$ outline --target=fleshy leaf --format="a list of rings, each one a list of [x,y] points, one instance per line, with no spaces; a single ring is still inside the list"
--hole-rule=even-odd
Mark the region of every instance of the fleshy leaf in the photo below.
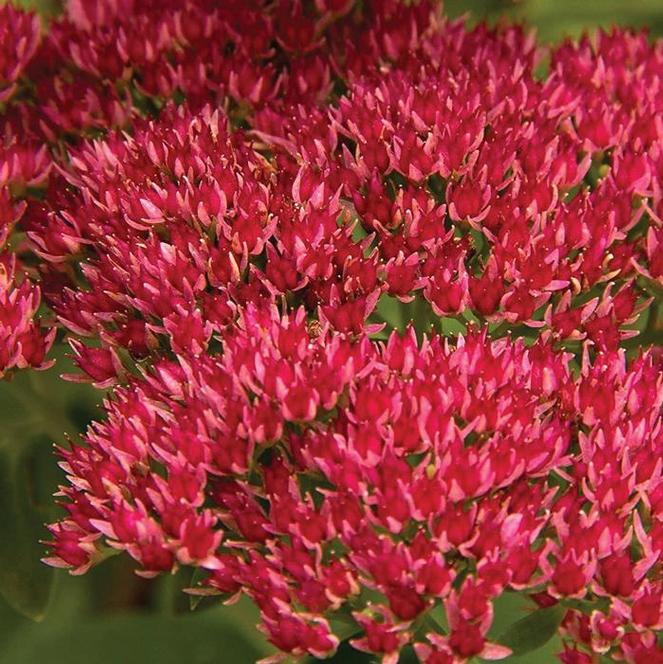
[[[25,616],[38,621],[43,618],[49,600],[55,571],[41,563],[40,559],[43,555],[43,547],[38,541],[44,537],[43,516],[35,503],[32,493],[35,477],[34,468],[30,467],[28,454],[11,454],[6,447],[0,447],[0,511],[2,515],[0,522],[0,593],[14,609]]]
[[[512,649],[514,655],[521,655],[537,649],[546,644],[555,634],[567,610],[558,604],[551,607],[537,610],[514,623],[497,638],[497,642]]]
[[[52,353],[59,359],[54,368],[41,372],[27,370],[20,372],[10,381],[0,381],[0,419],[3,425],[0,435],[0,575],[0,593],[16,611],[34,620],[42,619],[49,600],[54,571],[41,563],[46,548],[39,542],[49,535],[43,524],[55,516],[51,496],[61,478],[52,455],[52,443],[63,444],[65,432],[73,434],[84,429],[94,412],[94,402],[100,399],[100,392],[87,385],[63,383],[59,376],[60,371],[74,366],[64,358],[64,347],[58,347]]]

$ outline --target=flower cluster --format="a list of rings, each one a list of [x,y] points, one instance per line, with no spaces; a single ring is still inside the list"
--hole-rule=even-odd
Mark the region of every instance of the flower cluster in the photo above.
[[[47,178],[50,163],[44,145],[27,145],[12,129],[11,125],[2,126],[2,109],[18,91],[21,77],[37,50],[40,38],[39,21],[35,15],[18,11],[10,5],[1,5],[0,10],[0,379],[16,368],[32,367],[42,369],[51,365],[45,358],[54,338],[55,330],[46,331],[34,320],[41,298],[40,288],[27,278],[15,251],[8,251],[7,246],[15,226],[24,214],[27,204],[22,198],[27,188],[39,186]]]
[[[2,51],[0,51],[0,103],[7,102],[16,90],[18,81],[38,47],[40,31],[39,21],[36,15],[19,11],[10,5],[2,5],[0,9],[0,40]]]
[[[245,592],[261,609],[264,632],[283,653],[328,657],[351,629],[353,646],[395,663],[406,645],[426,664],[508,657],[511,644],[493,632],[493,615],[505,593],[523,592],[539,610],[558,616],[567,664],[606,658],[633,663],[662,658],[656,635],[663,625],[661,450],[662,365],[656,349],[627,357],[626,346],[656,342],[663,269],[659,247],[663,240],[663,46],[635,33],[615,30],[544,52],[521,27],[471,28],[444,17],[437,2],[385,0],[168,1],[73,0],[42,37],[35,17],[7,5],[0,15],[0,244],[13,247],[0,261],[0,369],[43,365],[56,328],[46,333],[32,320],[42,295],[68,336],[80,373],[70,377],[110,389],[104,419],[59,454],[69,482],[60,491],[66,516],[51,526],[49,563],[82,573],[114,549],[128,552],[146,577],[187,566],[202,569],[202,581],[189,591],[232,599]],[[391,306],[416,323],[399,336],[385,311]],[[463,322],[465,333],[450,341],[440,333]]]
[[[558,340],[589,340],[598,347],[614,349],[625,335],[619,328],[630,322],[643,302],[643,293],[634,286],[636,275],[648,274],[660,237],[660,208],[661,139],[659,122],[662,100],[657,91],[662,60],[661,49],[649,48],[644,35],[601,35],[595,48],[566,46],[553,56],[550,77],[540,82],[533,75],[537,55],[531,42],[515,28],[497,36],[480,29],[468,33],[459,23],[420,39],[410,62],[357,80],[334,108],[303,127],[303,113],[294,113],[289,124],[269,108],[255,119],[261,137],[281,147],[284,158],[303,165],[297,174],[312,193],[323,182],[347,200],[376,251],[362,262],[376,267],[386,293],[405,300],[420,291],[438,316],[456,315],[468,307],[490,321],[549,328]],[[597,124],[585,119],[589,108],[613,128],[599,139],[591,134]],[[576,83],[579,66],[599,72]]]
[[[190,564],[207,572],[199,594],[249,594],[261,608],[266,634],[280,649],[295,654],[330,655],[339,643],[330,625],[339,617],[356,623],[358,635],[351,643],[392,662],[405,644],[413,642],[422,662],[464,661],[472,656],[505,657],[509,649],[489,639],[494,601],[504,592],[527,589],[544,605],[578,600],[588,613],[569,608],[563,629],[592,652],[610,652],[634,661],[632,652],[656,651],[650,638],[663,622],[663,587],[657,564],[663,545],[660,454],[663,449],[661,365],[646,355],[626,368],[623,352],[585,356],[579,377],[573,378],[569,356],[539,342],[530,348],[505,339],[492,342],[474,331],[452,347],[438,335],[418,343],[412,329],[403,338],[393,333],[386,344],[350,338],[325,326],[313,333],[302,308],[288,316],[249,304],[235,326],[220,333],[221,353],[202,356],[194,362],[162,360],[115,392],[106,405],[109,419],[92,427],[84,445],[59,450],[71,484],[61,490],[68,517],[52,527],[52,563],[83,572],[110,547],[128,551],[146,577]],[[434,615],[443,606],[449,633],[423,618]]]
[[[374,25],[375,61],[389,64],[374,70],[354,63],[342,72],[349,90],[332,106],[301,95],[294,104],[285,88],[251,111],[227,106],[221,119],[215,103],[176,108],[169,102],[157,121],[135,120],[132,138],[119,133],[72,148],[66,170],[52,178],[53,197],[30,208],[25,224],[40,254],[55,264],[50,276],[62,292],[63,265],[91,253],[102,263],[121,250],[107,246],[126,234],[142,238],[158,225],[161,242],[171,229],[205,236],[213,226],[226,265],[211,276],[199,258],[193,278],[217,288],[242,278],[250,287],[301,302],[341,331],[361,333],[381,294],[407,301],[424,298],[436,316],[459,316],[466,310],[504,328],[537,329],[566,344],[588,340],[597,348],[613,350],[633,333],[628,327],[648,304],[661,272],[656,250],[661,239],[661,194],[656,175],[661,171],[658,80],[662,55],[640,35],[601,36],[593,51],[585,44],[563,47],[553,57],[551,74],[542,82],[533,75],[537,51],[520,29],[491,34],[481,27],[470,33],[460,23],[441,23],[434,13],[425,25],[420,4],[410,21],[398,22],[405,55],[394,51],[392,21]],[[218,159],[210,119],[232,137],[232,153]],[[237,182],[236,152],[252,155],[250,169],[261,183]],[[594,137],[595,122],[585,122],[585,115],[592,107],[614,130]],[[567,70],[572,66],[601,70],[587,90],[587,79]],[[115,279],[111,269],[95,270],[96,278]],[[630,56],[616,59],[615,39]],[[87,305],[91,313],[108,310],[96,302]],[[112,291],[123,293],[127,286],[114,284]],[[138,245],[127,241],[125,254]],[[235,123],[249,124],[241,133]],[[201,133],[198,124],[211,125]]]
[[[17,259],[12,253],[0,253],[0,378],[6,377],[13,370],[30,366],[37,369],[45,369],[52,365],[52,361],[48,361],[46,357],[55,337],[56,329],[45,330],[33,319],[40,305],[40,289],[26,278],[17,273]]]

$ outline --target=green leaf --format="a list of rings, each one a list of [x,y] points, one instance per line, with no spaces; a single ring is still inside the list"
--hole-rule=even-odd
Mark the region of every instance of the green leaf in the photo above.
[[[34,620],[40,621],[44,616],[53,585],[53,570],[39,561],[44,554],[44,547],[38,542],[47,534],[43,528],[43,511],[37,501],[36,491],[38,483],[33,459],[29,454],[11,454],[7,448],[0,448],[0,530],[0,593],[16,611]]]
[[[419,335],[424,332],[430,332],[431,328],[438,328],[441,321],[449,321],[454,329],[456,324],[453,318],[442,319],[435,314],[430,304],[419,293],[413,301],[405,303],[390,295],[384,294],[378,300],[375,312],[372,316],[372,322],[383,322],[387,324],[386,329],[388,333],[395,330],[402,334],[410,323]],[[465,330],[462,324],[459,329]]]
[[[379,299],[377,303],[376,310],[373,315],[378,321],[387,323],[387,327],[388,331],[396,330],[403,332],[406,324],[404,310],[404,305],[397,299],[389,295],[383,294]]]
[[[56,360],[56,365],[45,371],[21,370],[10,380],[0,380],[0,420],[3,424],[0,434],[0,448],[7,448],[12,453],[19,453],[22,445],[29,444],[37,438],[49,439],[49,443],[64,443],[64,433],[74,434],[84,431],[90,421],[100,414],[97,404],[102,400],[104,393],[88,384],[67,382],[59,376],[63,373],[81,373],[66,356],[69,347],[58,343],[49,355]]]
[[[220,664],[227,661],[236,664],[251,664],[266,654],[257,644],[229,624],[221,622],[215,612],[208,611],[193,615],[175,616],[152,615],[138,612],[102,616],[92,619],[84,618],[76,622],[48,627],[44,625],[17,631],[12,640],[0,655],[0,664],[33,664],[38,661],[53,664],[107,664],[153,662],[160,664]]]
[[[53,570],[41,562],[46,547],[39,542],[49,535],[43,524],[55,518],[53,495],[61,478],[52,447],[53,443],[63,444],[65,431],[72,434],[82,431],[97,412],[94,405],[101,397],[101,393],[88,385],[64,382],[58,375],[64,371],[70,371],[74,368],[64,357],[66,349],[61,345],[54,349],[53,355],[58,359],[56,366],[44,372],[28,370],[19,371],[11,381],[0,381],[0,420],[3,424],[0,434],[0,565],[0,593],[16,611],[35,620],[42,620],[51,594]]]
[[[207,608],[211,605],[217,605],[229,599],[229,595],[225,594],[220,591],[200,583],[210,574],[201,568],[195,568],[187,587],[180,590],[188,595],[188,605],[190,611]],[[256,623],[258,619],[257,612],[254,619]],[[245,597],[241,601],[248,601]]]
[[[512,649],[514,655],[521,655],[537,649],[545,645],[556,633],[566,611],[567,610],[559,604],[548,608],[536,610],[530,614],[514,623],[497,638],[497,642]]]
[[[567,610],[571,609],[589,615],[594,611],[597,610],[604,612],[610,611],[609,610],[611,602],[607,597],[597,597],[590,600],[586,599],[563,599],[561,603],[564,609]]]
[[[446,336],[454,336],[463,335],[467,333],[466,327],[457,317],[442,317],[440,320],[442,334]]]
[[[663,297],[663,286],[656,280],[651,278],[644,275],[639,275],[637,279],[637,284],[644,290],[649,294],[657,298]]]
[[[358,635],[362,630],[360,626],[352,616],[348,613],[338,613],[334,616],[330,618],[330,623],[333,633],[338,636],[341,642],[346,641]]]
[[[62,4],[61,0],[12,0],[14,4],[25,9],[32,10],[48,18],[56,16],[62,12]],[[0,5],[6,4],[6,0],[0,0]]]

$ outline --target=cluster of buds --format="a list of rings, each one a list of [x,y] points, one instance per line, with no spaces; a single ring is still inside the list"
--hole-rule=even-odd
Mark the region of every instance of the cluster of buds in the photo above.
[[[564,344],[585,341],[610,351],[635,332],[627,328],[650,303],[650,295],[636,279],[657,280],[661,270],[656,250],[661,237],[659,210],[662,198],[655,174],[661,171],[660,100],[654,93],[631,105],[638,89],[655,90],[662,54],[637,35],[603,36],[594,48],[564,46],[553,57],[553,73],[542,82],[533,76],[538,54],[531,40],[515,28],[498,34],[432,19],[417,6],[412,21],[401,22],[412,32],[403,43],[417,43],[386,69],[342,72],[350,89],[333,105],[325,106],[303,95],[294,104],[285,90],[259,105],[254,115],[241,117],[249,132],[233,132],[238,113],[227,105],[222,123],[234,136],[234,149],[263,161],[259,196],[225,182],[219,170],[234,171],[234,162],[215,159],[215,138],[203,142],[189,127],[218,112],[215,104],[195,111],[202,99],[176,111],[170,103],[153,124],[136,119],[131,140],[118,133],[73,149],[64,177],[81,195],[61,196],[66,181],[54,179],[55,195],[27,217],[26,226],[43,256],[52,254],[44,245],[59,245],[55,260],[61,264],[65,253],[78,259],[82,241],[108,257],[107,244],[126,232],[126,221],[93,223],[94,217],[115,215],[111,197],[132,206],[130,232],[140,235],[160,223],[186,221],[198,232],[223,220],[225,272],[236,280],[246,274],[257,290],[301,301],[341,331],[361,333],[381,294],[408,302],[417,297],[427,300],[436,316],[458,316],[467,310],[493,324],[547,334]],[[588,98],[616,128],[598,143],[583,130]],[[569,71],[569,50],[574,54],[579,68],[586,58],[602,73],[587,91]],[[128,167],[122,162],[128,149],[132,162],[133,193],[122,192]],[[602,51],[615,52],[618,38],[632,57],[609,60]],[[190,143],[197,165],[174,152]],[[227,223],[236,213],[256,221]],[[199,187],[191,180],[204,174],[205,183]],[[81,225],[95,228],[98,242]],[[243,210],[241,195],[251,200]],[[197,277],[208,279],[202,266]]]
[[[542,606],[559,605],[567,615],[562,627],[575,646],[636,661],[629,653],[646,647],[663,621],[663,586],[658,569],[663,544],[661,475],[663,382],[660,363],[646,354],[627,368],[623,352],[586,354],[577,378],[570,369],[572,354],[557,352],[541,341],[529,348],[506,339],[491,341],[475,331],[451,345],[440,335],[418,342],[412,328],[402,337],[393,332],[385,345],[335,332],[326,324],[313,333],[303,308],[283,316],[276,308],[248,305],[234,326],[220,333],[221,352],[191,359],[161,360],[114,391],[106,404],[107,420],[92,426],[84,445],[60,450],[69,484],[61,490],[67,517],[52,527],[51,563],[83,572],[110,548],[128,551],[145,577],[187,566],[202,569],[204,578],[192,592],[232,599],[244,591],[259,605],[268,638],[285,653],[329,656],[339,643],[332,626],[341,618],[356,625],[353,645],[394,663],[405,644],[413,644],[422,662],[462,662],[472,657],[505,657],[509,648],[489,638],[495,602],[505,592],[527,590]]]
[[[40,26],[38,17],[33,14],[16,10],[12,5],[4,4],[0,7],[0,104],[6,103],[16,91],[18,81],[38,48],[40,37]]]
[[[27,83],[23,97],[31,103],[15,105],[9,111],[13,121],[20,123],[27,133],[49,141],[103,132],[130,124],[137,115],[156,112],[169,100],[185,100],[194,109],[209,102],[231,110],[237,121],[242,121],[258,109],[273,103],[322,103],[329,97],[344,65],[347,44],[359,43],[368,30],[389,42],[391,34],[399,30],[397,16],[413,14],[397,0],[371,0],[363,10],[355,0],[280,0],[268,3],[257,0],[233,0],[216,6],[206,0],[164,1],[106,0],[72,0],[67,2],[64,15],[53,21],[40,44],[36,17],[9,6],[3,7],[6,54],[0,50],[0,103],[16,86],[22,72]],[[417,11],[422,24],[433,9],[426,3]],[[374,69],[375,61],[364,61],[364,69]],[[352,60],[353,71],[362,72],[356,60]],[[384,16],[390,16],[388,24],[381,26]]]
[[[41,186],[48,176],[50,161],[45,146],[28,144],[14,131],[9,121],[3,126],[3,107],[10,104],[13,97],[19,95],[21,78],[38,48],[40,41],[40,24],[36,15],[18,10],[11,5],[3,4],[0,8],[0,378],[10,375],[14,370],[30,366],[39,369],[47,368],[51,363],[46,360],[46,355],[54,339],[55,329],[46,332],[34,318],[40,304],[41,296],[40,288],[28,278],[16,252],[7,248],[15,227],[25,212],[27,204],[22,198],[28,188]]]
[[[37,369],[45,369],[53,364],[45,358],[54,340],[56,329],[52,328],[46,331],[34,318],[40,303],[40,289],[28,279],[17,273],[16,256],[9,252],[0,252],[0,378],[5,378],[12,370],[30,367]]]
[[[551,49],[549,72],[541,75],[542,52],[520,27],[471,28],[443,16],[437,2],[388,0],[164,1],[72,0],[43,36],[35,16],[7,5],[0,8],[0,234],[0,299],[0,373],[26,366],[43,367],[52,337],[33,320],[42,295],[68,336],[80,373],[70,377],[109,389],[104,419],[91,425],[84,441],[59,450],[68,480],[59,493],[66,516],[51,526],[49,563],[82,573],[113,550],[126,551],[144,577],[197,567],[199,582],[189,592],[232,600],[244,592],[261,608],[262,628],[279,651],[297,656],[329,657],[351,627],[351,645],[393,663],[407,646],[426,664],[508,657],[511,645],[494,632],[493,615],[504,594],[519,592],[559,616],[563,663],[661,660],[656,634],[663,626],[663,494],[661,484],[663,369],[656,349],[627,359],[625,344],[645,311],[647,344],[655,341],[663,282],[663,127],[663,47],[642,35],[619,30]],[[397,301],[416,316],[404,335],[384,329],[380,305]],[[480,324],[453,340],[423,329],[452,317]]]
[[[648,44],[645,35],[601,35],[595,44],[566,45],[552,56],[552,74],[542,81],[535,79],[536,51],[520,30],[513,28],[497,34],[452,23],[420,40],[410,63],[359,78],[333,108],[313,116],[294,111],[284,123],[281,114],[268,108],[255,117],[260,138],[279,147],[285,161],[300,165],[297,176],[312,193],[322,184],[339,193],[368,236],[374,252],[362,259],[366,271],[376,269],[384,293],[406,300],[421,294],[439,316],[457,315],[468,309],[494,323],[546,330],[560,341],[588,340],[600,348],[613,349],[631,333],[623,330],[648,303],[648,294],[636,285],[638,275],[661,276],[656,250],[661,239],[661,175],[663,167],[660,118],[663,101],[658,90],[663,53]],[[584,120],[590,107],[613,129],[591,140],[597,122]],[[341,290],[353,289],[352,281],[344,280]],[[582,77],[568,69],[583,67]],[[598,72],[593,78],[585,75],[586,69]]]

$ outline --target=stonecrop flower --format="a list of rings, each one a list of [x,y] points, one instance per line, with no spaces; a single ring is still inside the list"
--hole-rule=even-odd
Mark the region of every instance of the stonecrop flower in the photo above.
[[[107,389],[103,417],[59,453],[67,479],[58,496],[65,515],[50,527],[48,563],[80,574],[115,550],[125,551],[145,577],[189,567],[199,570],[189,592],[232,601],[244,592],[261,610],[261,628],[283,655],[329,657],[343,640],[392,664],[407,646],[425,664],[508,658],[515,644],[492,628],[494,614],[505,595],[521,592],[535,615],[553,616],[563,641],[562,662],[663,662],[659,639],[663,623],[662,362],[659,342],[663,228],[663,44],[631,31],[604,32],[545,51],[520,27],[472,27],[445,17],[438,2],[385,0],[168,1],[72,0],[42,35],[35,17],[7,4],[0,11],[0,249],[0,324],[0,370],[44,365],[57,327],[64,329],[80,372],[68,378]],[[34,318],[42,295],[54,318],[48,332]]]
[[[40,186],[45,180],[51,164],[45,146],[23,144],[23,138],[14,131],[8,121],[3,127],[0,123],[0,379],[16,369],[31,366],[42,370],[52,364],[46,360],[46,355],[54,339],[55,329],[45,330],[34,318],[40,303],[41,294],[39,287],[27,278],[17,252],[8,250],[7,246],[14,229],[28,206],[21,196],[27,188]],[[38,48],[40,27],[36,15],[17,10],[11,5],[1,5],[0,10],[0,112],[11,104],[13,95],[17,95],[22,76]]]
[[[663,541],[658,533],[662,435],[660,362],[645,354],[627,368],[623,351],[584,355],[579,376],[573,377],[570,354],[553,351],[550,344],[487,340],[485,333],[472,332],[452,346],[438,335],[418,342],[412,328],[402,337],[393,332],[385,344],[332,331],[327,323],[313,334],[303,307],[288,315],[250,303],[236,322],[219,333],[220,352],[161,360],[114,391],[106,403],[107,420],[92,426],[83,445],[59,450],[70,484],[61,493],[68,516],[52,528],[52,563],[82,573],[111,547],[129,552],[145,577],[189,564],[204,570],[204,580],[191,592],[231,598],[244,591],[259,605],[268,638],[283,651],[322,657],[333,653],[339,643],[331,625],[335,619],[355,620],[359,634],[351,644],[395,662],[402,645],[413,642],[422,662],[463,661],[473,656],[503,657],[511,651],[488,638],[495,599],[505,592],[527,590],[543,605],[576,601],[588,614],[570,608],[563,626],[576,642],[629,659],[631,651],[655,651],[647,636],[663,622],[663,588],[657,564]],[[445,609],[448,631],[423,619]],[[583,633],[571,626],[592,616]]]

